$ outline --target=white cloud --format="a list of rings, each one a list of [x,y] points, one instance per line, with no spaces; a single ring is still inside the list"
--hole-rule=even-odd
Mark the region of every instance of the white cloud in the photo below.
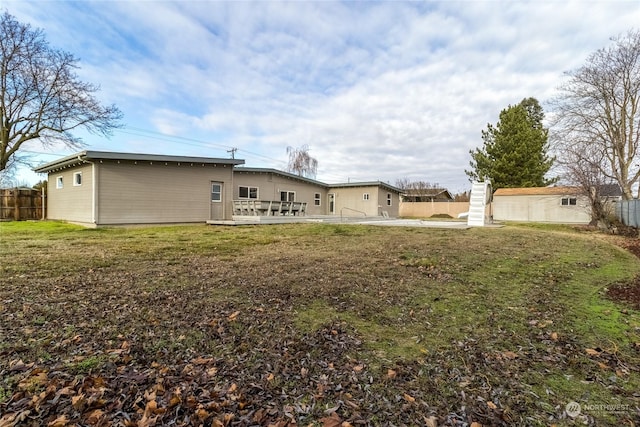
[[[286,157],[286,147],[308,144],[319,163],[319,178],[330,182],[379,179],[391,182],[404,177],[441,183],[459,191],[467,185],[468,150],[481,145],[480,133],[488,123],[496,123],[500,110],[531,95],[543,102],[553,96],[564,72],[583,64],[588,54],[606,45],[610,37],[626,31],[640,22],[640,5],[633,1],[550,1],[354,2],[40,2],[34,3],[9,0],[7,8],[21,20],[45,29],[49,41],[80,56],[82,78],[102,86],[101,99],[120,105],[129,126],[202,141],[202,150],[208,155],[226,155],[225,147],[238,147],[249,165],[283,167]],[[148,139],[120,133],[112,142],[89,141],[92,145],[125,151],[150,147]],[[196,145],[165,137],[152,147],[176,154],[198,150]]]

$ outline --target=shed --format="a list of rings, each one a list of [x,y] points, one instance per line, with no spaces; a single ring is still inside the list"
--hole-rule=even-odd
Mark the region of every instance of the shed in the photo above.
[[[500,188],[493,193],[493,220],[506,221],[538,222],[553,223],[578,224],[587,224],[591,221],[590,206],[587,196],[582,195],[580,188],[567,186],[554,186],[550,187],[510,188]]]

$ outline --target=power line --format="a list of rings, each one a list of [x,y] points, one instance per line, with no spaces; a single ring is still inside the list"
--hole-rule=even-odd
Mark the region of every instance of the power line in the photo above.
[[[258,153],[228,145],[219,144],[187,137],[170,135],[155,131],[134,127],[127,126],[126,129],[140,133],[127,132],[121,129],[117,129],[116,131],[122,133],[154,139],[167,141],[185,145],[207,148],[215,147],[223,149],[227,151],[234,149],[238,152],[242,152],[252,156],[264,159],[281,164],[287,163],[282,160],[274,158]]]

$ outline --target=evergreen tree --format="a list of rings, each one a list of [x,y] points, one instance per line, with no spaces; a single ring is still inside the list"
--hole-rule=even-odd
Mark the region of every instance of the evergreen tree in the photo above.
[[[470,151],[472,159],[470,163],[472,169],[465,171],[472,181],[477,181],[489,180],[494,190],[498,188],[533,187],[545,186],[553,183],[557,179],[547,179],[546,175],[553,164],[555,158],[548,156],[548,130],[543,125],[544,113],[536,98],[526,98],[514,106],[509,106],[500,112],[499,121],[495,126],[488,124],[487,129],[482,131],[483,147]]]

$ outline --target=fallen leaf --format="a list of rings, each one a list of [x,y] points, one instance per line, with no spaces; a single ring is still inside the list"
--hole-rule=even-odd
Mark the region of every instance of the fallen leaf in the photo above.
[[[84,406],[86,403],[85,395],[83,394],[79,394],[81,395],[73,396],[71,399],[72,405],[76,410],[81,411]]]
[[[356,372],[360,372],[364,369],[364,365],[360,364],[361,365],[357,365],[353,367],[353,370]]]
[[[428,427],[437,427],[437,419],[435,416],[431,416],[428,418],[424,417],[425,426]]]
[[[411,403],[415,402],[415,398],[410,395],[404,392],[403,397],[406,401]]]
[[[491,401],[487,401],[487,405],[489,408],[494,410],[497,409],[497,405],[496,405]]]
[[[507,351],[502,353],[503,357],[507,359],[512,360],[518,358],[518,354],[514,352],[510,351]]]
[[[91,425],[93,425],[98,424],[98,423],[103,416],[105,412],[99,409],[96,409],[89,414],[86,421]]]
[[[392,379],[396,378],[397,374],[397,372],[396,371],[392,369],[388,369],[387,374],[387,378]]]
[[[18,384],[18,388],[23,391],[32,389],[39,386],[43,386],[48,383],[47,372],[38,372],[28,377],[23,380]]]
[[[331,416],[320,419],[320,422],[322,422],[322,426],[325,427],[341,427],[342,425],[342,419],[338,416],[336,412],[332,412]]]
[[[588,348],[585,350],[588,355],[593,355],[591,356],[598,355],[601,353],[599,351],[589,348]]]
[[[266,381],[270,381],[270,382],[274,380],[275,377],[273,373],[269,373],[269,374],[266,379],[268,380]]]
[[[66,416],[67,415],[63,415],[48,423],[48,427],[65,427],[69,422],[69,421]]]
[[[213,361],[213,358],[208,358],[198,357],[194,359],[191,362],[196,365],[205,365]]]
[[[202,408],[200,408],[196,410],[196,416],[202,421],[204,421],[208,416],[209,418],[209,412]]]
[[[231,321],[237,320],[236,319],[240,313],[240,311],[237,311],[228,316],[228,320]]]
[[[551,339],[554,341],[557,341],[558,339],[558,334],[557,332],[553,332],[551,335]]]
[[[470,427],[482,427],[484,426],[480,423],[476,422],[472,422]]]

